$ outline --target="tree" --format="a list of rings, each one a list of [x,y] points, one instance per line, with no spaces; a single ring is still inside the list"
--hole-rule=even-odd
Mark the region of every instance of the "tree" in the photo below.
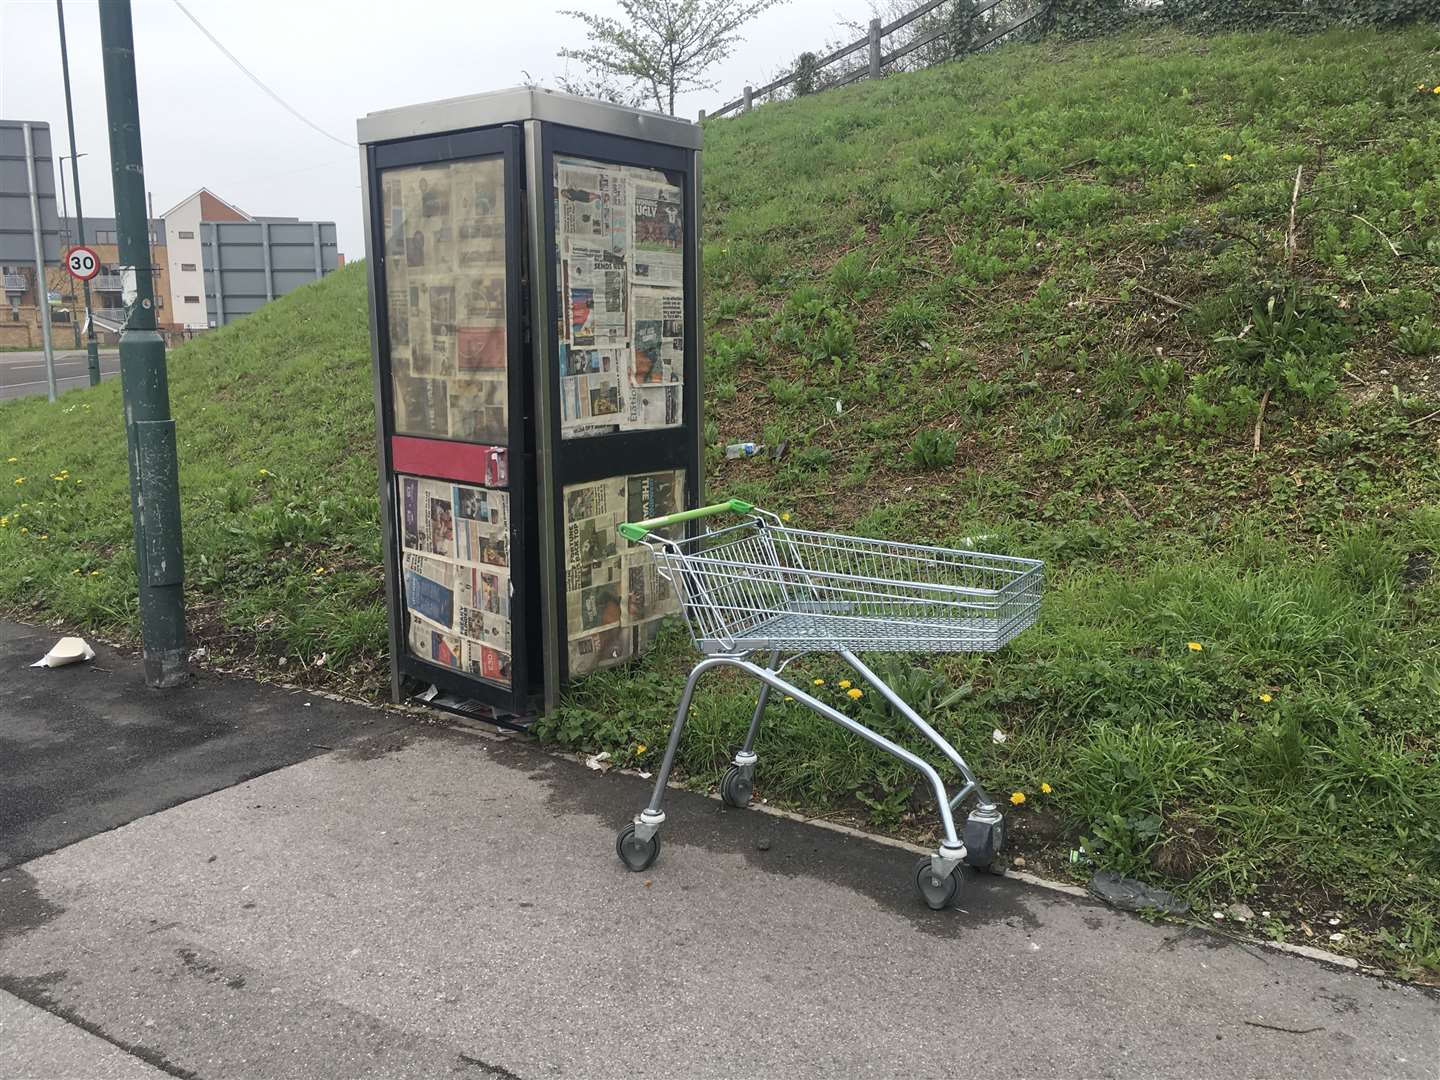
[[[583,22],[590,45],[579,49],[562,49],[558,56],[584,63],[596,82],[609,86],[617,79],[639,87],[658,110],[674,115],[676,94],[689,90],[713,88],[714,84],[703,79],[703,73],[730,55],[739,39],[739,29],[747,22],[782,0],[619,0],[624,20],[571,9],[561,12]]]

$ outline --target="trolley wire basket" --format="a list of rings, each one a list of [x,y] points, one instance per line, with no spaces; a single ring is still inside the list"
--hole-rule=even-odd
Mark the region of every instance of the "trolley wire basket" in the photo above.
[[[1035,560],[791,528],[775,515],[741,500],[730,501],[619,527],[622,536],[650,547],[661,575],[674,586],[694,643],[706,657],[691,670],[649,805],[618,836],[617,853],[630,870],[646,870],[658,855],[662,800],[698,678],[712,666],[734,665],[763,684],[747,736],[721,783],[721,797],[732,806],[748,805],[758,758],[753,748],[769,693],[775,688],[917,769],[935,794],[943,837],[936,855],[921,859],[913,871],[916,889],[931,908],[947,907],[958,895],[960,863],[989,870],[1004,845],[1004,818],[958,752],[856,656],[858,652],[995,652],[1039,618],[1044,566]],[[939,772],[929,762],[784,680],[783,670],[796,656],[815,651],[836,652],[942,753],[961,775],[961,786],[952,798]],[[686,537],[667,535],[659,529],[724,513],[740,514],[740,522]],[[951,812],[971,794],[978,804],[965,821],[963,843]],[[763,666],[747,658],[756,652],[767,655]]]

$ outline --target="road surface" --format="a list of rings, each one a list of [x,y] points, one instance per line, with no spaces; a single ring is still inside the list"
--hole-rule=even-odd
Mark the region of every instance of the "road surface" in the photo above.
[[[47,391],[47,378],[43,349],[15,352],[0,352],[0,401],[37,394],[44,395]],[[88,359],[84,349],[79,350],[55,348],[55,360],[57,393],[88,385]],[[102,379],[114,378],[119,372],[118,350],[102,348],[100,352]]]

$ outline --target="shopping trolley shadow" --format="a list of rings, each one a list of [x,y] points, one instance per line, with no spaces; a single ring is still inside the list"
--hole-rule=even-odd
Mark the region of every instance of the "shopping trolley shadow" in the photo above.
[[[629,869],[642,872],[656,862],[665,815],[661,805],[698,682],[712,667],[736,667],[762,684],[745,740],[723,777],[719,791],[724,803],[740,809],[750,802],[758,759],[754,747],[770,691],[777,690],[917,770],[935,797],[943,837],[934,855],[919,858],[913,870],[914,888],[929,907],[938,910],[955,904],[961,882],[960,865],[988,870],[1005,844],[1005,818],[957,750],[858,657],[859,652],[994,652],[1037,620],[1043,583],[1043,564],[1034,560],[796,529],[741,499],[730,501],[619,527],[624,538],[650,547],[660,575],[674,587],[694,643],[704,655],[688,677],[648,805],[617,836],[616,853]],[[939,770],[928,761],[792,684],[783,673],[796,658],[814,652],[834,652],[928,740],[960,774],[961,784],[952,796]],[[672,534],[678,524],[724,513],[742,515],[740,523],[686,537]],[[957,831],[953,811],[972,796],[975,804]]]

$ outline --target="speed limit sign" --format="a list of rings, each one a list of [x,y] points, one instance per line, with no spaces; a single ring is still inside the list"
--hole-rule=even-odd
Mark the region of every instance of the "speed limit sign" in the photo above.
[[[69,252],[66,259],[66,266],[69,273],[78,280],[87,281],[93,278],[99,273],[100,263],[94,251],[86,247],[74,247]]]

